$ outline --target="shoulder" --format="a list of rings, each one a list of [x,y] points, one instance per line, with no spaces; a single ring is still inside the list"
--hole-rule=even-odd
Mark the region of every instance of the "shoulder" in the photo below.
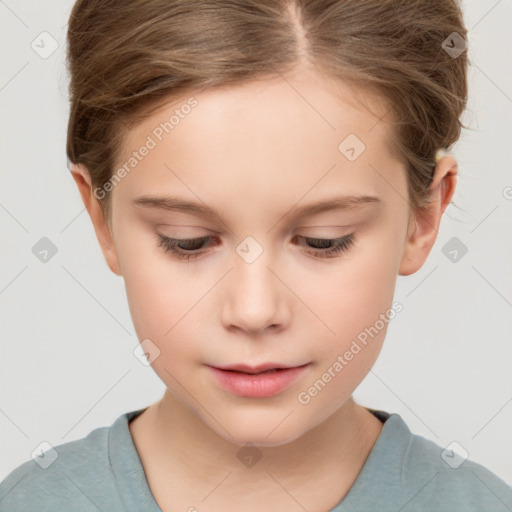
[[[377,503],[380,511],[421,512],[425,511],[448,512],[460,511],[469,512],[510,512],[512,508],[512,487],[482,465],[472,460],[463,446],[453,441],[445,447],[412,432],[399,414],[370,410],[384,421],[384,426],[360,474],[339,510],[344,511],[374,510]]]
[[[449,510],[485,511],[490,512],[512,510],[512,487],[482,465],[470,459],[466,450],[456,442],[451,443],[446,447],[442,447],[430,440],[416,434],[411,433],[403,454],[401,472],[402,482],[407,491],[407,496],[414,505],[410,510],[417,508],[423,510],[434,509],[438,511]]]
[[[28,460],[13,470],[0,484],[0,512],[56,511],[62,510],[87,511],[98,510],[99,503],[111,505],[110,510],[120,510],[113,476],[109,462],[108,439],[111,427],[101,427],[92,431],[84,438],[52,447],[35,455],[33,460]]]

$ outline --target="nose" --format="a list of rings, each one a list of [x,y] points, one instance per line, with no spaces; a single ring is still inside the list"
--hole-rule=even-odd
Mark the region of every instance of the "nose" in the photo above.
[[[279,272],[270,267],[272,263],[265,252],[255,261],[248,263],[241,258],[235,261],[234,267],[225,283],[226,287],[222,309],[222,320],[225,327],[231,330],[241,330],[247,334],[258,335],[268,330],[274,333],[283,329],[289,321],[289,307],[286,301],[289,292],[283,282],[283,277],[278,278]]]

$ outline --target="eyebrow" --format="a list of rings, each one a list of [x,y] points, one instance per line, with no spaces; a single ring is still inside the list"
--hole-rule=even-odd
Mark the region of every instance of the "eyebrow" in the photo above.
[[[153,196],[140,196],[132,201],[135,206],[188,213],[199,217],[223,219],[221,215],[216,209],[203,204],[192,202],[178,197],[168,196],[163,197]],[[319,202],[305,205],[293,209],[283,214],[281,218],[291,213],[294,217],[301,218],[333,210],[350,210],[363,207],[370,204],[382,204],[380,197],[365,195],[352,195],[336,197]]]

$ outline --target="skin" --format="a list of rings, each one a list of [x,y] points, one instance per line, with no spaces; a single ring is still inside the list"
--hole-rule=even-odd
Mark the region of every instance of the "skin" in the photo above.
[[[87,170],[79,164],[71,169],[110,270],[124,278],[132,318],[139,340],[149,338],[161,352],[151,365],[167,387],[164,396],[129,425],[153,495],[162,510],[255,510],[270,509],[321,511],[334,507],[350,489],[383,427],[379,420],[352,399],[352,393],[371,369],[381,350],[387,325],[306,405],[297,400],[298,393],[308,389],[348,348],[357,335],[391,308],[397,275],[410,275],[422,267],[436,239],[441,218],[455,191],[457,163],[450,154],[438,161],[433,182],[434,200],[428,209],[410,212],[405,165],[390,151],[388,118],[386,105],[376,97],[357,91],[375,110],[375,116],[355,101],[355,90],[315,71],[302,69],[286,76],[189,94],[199,103],[112,191],[112,217],[106,221],[95,198]],[[206,365],[255,364],[269,361],[293,366],[310,363],[295,383],[277,396],[259,399],[238,397],[220,388]],[[133,200],[142,195],[172,195],[218,209],[222,220],[133,205]],[[154,128],[188,100],[189,95],[171,101],[131,131],[120,153],[119,165],[143,144]],[[293,210],[305,204],[349,194],[375,195],[381,201],[351,209],[329,211],[297,219]],[[214,237],[196,260],[180,260],[159,246],[158,232],[174,238]],[[346,252],[322,259],[311,254],[322,252],[295,237],[335,238],[354,233],[356,241]],[[349,133],[356,134],[366,145],[365,151],[352,163],[337,148]],[[252,236],[264,250],[250,265],[235,250],[248,235]],[[251,468],[241,464],[236,452],[248,442],[257,446],[262,458]]]

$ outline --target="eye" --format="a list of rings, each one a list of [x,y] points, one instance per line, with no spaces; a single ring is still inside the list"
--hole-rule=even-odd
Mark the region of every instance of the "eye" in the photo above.
[[[316,257],[324,258],[335,257],[349,249],[354,243],[356,234],[352,233],[336,239],[324,239],[307,237],[297,236],[297,238],[305,240],[310,247],[312,246],[317,251],[305,251]]]
[[[315,249],[314,251],[306,251],[307,253],[320,258],[334,257],[348,250],[354,243],[356,234],[352,233],[343,237],[332,239],[326,239],[306,237],[297,235],[296,238],[306,241],[309,247]],[[164,251],[173,253],[179,259],[193,259],[201,255],[203,251],[199,251],[212,237],[208,236],[191,239],[176,239],[167,237],[157,232],[160,241],[159,246],[163,247]]]
[[[212,237],[208,236],[191,239],[176,239],[167,237],[159,233],[157,233],[160,239],[159,246],[163,247],[166,252],[170,252],[180,259],[187,259],[194,258],[200,255],[200,253],[194,252],[181,252],[180,249],[184,251],[196,251],[202,248],[207,241]]]

